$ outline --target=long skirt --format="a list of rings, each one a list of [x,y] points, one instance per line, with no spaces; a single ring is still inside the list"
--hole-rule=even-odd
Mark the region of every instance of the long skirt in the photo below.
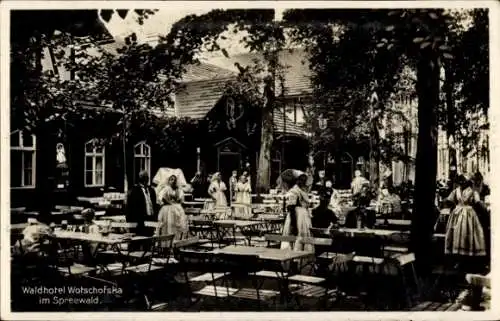
[[[175,234],[175,239],[188,238],[188,220],[186,215],[181,205],[179,204],[175,204],[171,205],[165,205],[160,209],[158,222],[160,223],[159,231],[159,235],[168,235]]]
[[[226,195],[221,191],[217,191],[219,192],[215,192],[214,199],[215,204],[213,205],[216,207],[225,207],[229,204],[227,202]]]
[[[485,238],[483,229],[476,213],[471,206],[458,205],[450,215],[446,228],[445,245],[445,254],[469,256],[486,256],[486,251]]]
[[[310,244],[304,244],[302,241],[303,238],[311,237],[310,228],[312,227],[311,216],[308,209],[301,207],[295,207],[296,214],[297,226],[298,233],[296,242],[294,243],[293,250],[300,251],[305,251],[314,252],[314,245]],[[283,229],[283,235],[287,236],[291,235],[291,219],[290,214],[288,214],[285,221]],[[281,242],[281,249],[290,249],[292,245],[288,242]]]
[[[238,204],[234,209],[234,213],[235,217],[247,219],[252,217],[251,204],[251,198],[250,193],[246,192],[237,192],[236,195],[236,199],[235,203]]]

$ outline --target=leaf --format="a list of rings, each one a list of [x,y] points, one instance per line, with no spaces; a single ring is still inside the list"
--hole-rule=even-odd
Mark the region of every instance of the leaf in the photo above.
[[[393,45],[392,43],[388,45],[387,48],[389,50],[394,47],[394,43]]]
[[[444,51],[443,56],[445,59],[453,59],[454,57],[452,54],[445,52]]]
[[[379,43],[375,46],[378,48],[381,48],[385,46],[387,44],[383,43]]]
[[[429,12],[429,16],[433,19],[436,20],[440,17],[434,12]]]
[[[422,37],[417,37],[413,39],[413,43],[420,43],[424,41],[424,38]]]
[[[395,28],[395,26],[393,25],[389,25],[391,26],[388,26],[384,29],[389,32],[394,30]]]
[[[432,43],[430,42],[423,42],[422,44],[421,42],[420,48],[423,49],[427,47]]]
[[[224,48],[222,48],[221,51],[226,58],[229,58],[229,55],[226,49]]]
[[[452,49],[448,46],[446,45],[443,45],[439,46],[439,49],[443,51],[449,51]]]

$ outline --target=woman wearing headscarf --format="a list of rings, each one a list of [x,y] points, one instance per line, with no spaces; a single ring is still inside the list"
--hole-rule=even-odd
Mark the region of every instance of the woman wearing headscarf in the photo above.
[[[235,208],[235,212],[236,216],[244,218],[249,218],[252,216],[251,209],[251,187],[247,177],[245,175],[241,175],[239,180],[235,187],[235,202],[241,206]]]
[[[477,214],[473,206],[480,203],[480,198],[479,193],[472,188],[472,181],[461,175],[458,179],[459,186],[448,196],[447,201],[453,203],[455,206],[451,213],[447,223],[445,241],[445,254],[457,256],[462,266],[469,272],[474,272],[474,266],[477,266],[476,258],[486,257],[485,235]]]
[[[484,232],[487,252],[489,257],[491,230],[491,224],[490,211],[484,202],[489,202],[488,198],[490,194],[490,189],[488,185],[484,182],[484,178],[480,172],[476,172],[473,177],[473,188],[479,195],[481,202],[475,204],[474,208],[482,225]]]
[[[169,235],[174,234],[176,239],[184,238],[188,236],[188,219],[182,207],[183,197],[183,193],[177,184],[177,178],[175,175],[171,175],[168,179],[168,181],[165,187],[160,193],[159,197],[162,204],[159,214],[159,218],[158,220],[160,224],[159,229],[159,235]]]
[[[214,206],[217,207],[226,207],[227,205],[227,201],[225,193],[227,189],[225,184],[221,179],[221,175],[218,171],[217,173],[213,174],[211,183],[208,190],[209,195],[211,196],[214,201]]]
[[[293,235],[298,237],[294,245],[294,250],[314,251],[314,246],[310,244],[305,245],[301,240],[302,239],[311,236],[310,229],[312,227],[311,216],[309,209],[310,200],[309,199],[307,189],[308,188],[307,183],[308,177],[306,174],[302,174],[298,177],[296,185],[288,191],[286,198],[287,215],[283,230],[283,236]],[[290,242],[281,242],[281,249],[287,249],[291,247]]]

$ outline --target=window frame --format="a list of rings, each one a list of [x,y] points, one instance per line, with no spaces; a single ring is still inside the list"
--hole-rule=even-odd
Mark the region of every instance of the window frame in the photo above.
[[[12,133],[9,137],[12,142],[12,135],[18,135],[19,141],[18,146],[12,146],[12,143],[10,143],[10,152],[15,151],[19,151],[21,154],[21,163],[20,167],[21,171],[21,186],[12,186],[12,180],[10,180],[10,189],[32,189],[36,188],[36,152],[37,154],[36,145],[36,135],[30,134],[32,137],[32,146],[24,146],[24,136],[22,130],[19,130]],[[32,175],[32,185],[24,185],[25,175],[25,170],[24,166],[25,164],[24,159],[26,152],[32,152],[32,165],[31,169]],[[12,164],[10,164],[10,165],[12,169]]]
[[[95,146],[92,147],[92,152],[87,152],[87,144],[93,144],[93,139],[88,141],[84,145],[84,164],[83,168],[84,172],[84,187],[104,187],[105,185],[105,146],[101,146],[102,148],[102,153],[96,152],[97,147]],[[96,157],[102,157],[102,184],[95,184],[96,180]],[[92,182],[90,185],[87,181],[87,157],[92,157]]]
[[[137,179],[138,171],[137,173],[136,163],[136,159],[143,159],[147,162],[147,166],[148,176],[151,181],[151,161],[152,157],[151,152],[151,146],[145,141],[140,141],[134,145],[133,163],[134,177],[134,181]],[[140,146],[141,148],[141,153],[136,153],[136,149]],[[147,148],[148,152],[147,156],[144,152],[144,148]],[[138,170],[142,171],[142,168]]]

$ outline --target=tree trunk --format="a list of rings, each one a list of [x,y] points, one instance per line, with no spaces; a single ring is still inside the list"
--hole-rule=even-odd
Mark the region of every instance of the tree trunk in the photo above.
[[[379,132],[376,124],[372,122],[372,131],[371,129],[372,134],[370,137],[370,182],[372,186],[376,188],[379,186],[380,172],[380,153],[379,146],[380,148],[379,140],[380,142]]]
[[[416,86],[418,98],[418,122],[419,126],[417,144],[416,169],[414,202],[414,206],[412,219],[411,240],[413,250],[416,256],[419,268],[424,273],[428,272],[431,262],[429,254],[429,250],[432,246],[433,228],[436,218],[436,208],[435,204],[436,190],[437,160],[437,121],[436,113],[439,102],[439,77],[440,75],[437,54],[431,49],[423,50],[417,65],[417,84]]]
[[[452,66],[448,65],[445,65],[445,82],[443,88],[445,92],[446,103],[447,111],[447,118],[446,116],[447,124],[447,133],[448,143],[450,138],[454,138],[455,130],[456,132],[455,115],[455,109],[453,96],[454,84],[454,77],[452,69],[451,71]],[[456,172],[457,161],[456,160],[456,154],[454,146],[448,144],[449,159],[449,167],[448,178],[454,181]],[[455,168],[455,170],[452,169]]]
[[[261,142],[259,156],[259,162],[257,170],[257,180],[256,185],[257,193],[265,193],[269,190],[270,186],[271,155],[271,150],[273,142],[273,110],[275,97],[274,96],[274,92],[271,86],[274,85],[269,81],[265,89],[265,95],[267,99],[265,107],[262,110],[261,119],[262,117],[261,136]]]

